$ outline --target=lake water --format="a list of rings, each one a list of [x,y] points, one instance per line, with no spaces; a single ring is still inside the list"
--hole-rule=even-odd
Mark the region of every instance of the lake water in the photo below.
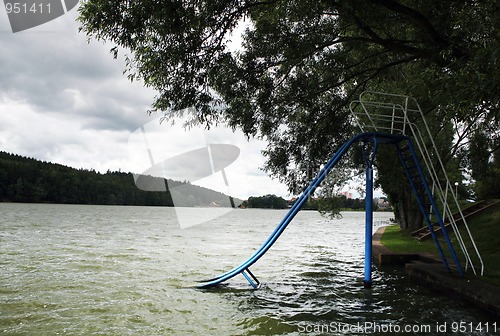
[[[264,285],[258,290],[252,290],[242,275],[232,279],[228,287],[204,290],[193,288],[196,281],[220,274],[244,261],[264,241],[287,211],[277,210],[237,210],[203,224],[181,230],[173,208],[65,205],[15,204],[0,203],[0,331],[5,335],[332,335],[390,334],[404,328],[433,328],[422,334],[443,335],[435,327],[446,328],[447,334],[462,321],[475,326],[482,326],[484,331],[470,332],[469,325],[465,334],[494,335],[493,323],[500,325],[493,317],[461,301],[446,297],[409,281],[402,270],[375,270],[373,289],[364,289],[362,285],[364,246],[364,213],[346,212],[341,220],[331,220],[309,211],[300,212],[275,245],[251,270]],[[392,214],[374,213],[375,225],[382,225]],[[483,328],[489,325],[489,333]]]

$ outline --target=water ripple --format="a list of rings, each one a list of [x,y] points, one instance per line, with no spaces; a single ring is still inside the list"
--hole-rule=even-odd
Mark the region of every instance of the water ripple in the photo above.
[[[177,225],[174,209],[158,208],[16,204],[1,204],[0,212],[0,332],[11,335],[261,335],[299,335],[304,325],[354,324],[359,322],[398,323],[448,322],[458,320],[486,322],[492,318],[462,303],[439,295],[415,284],[409,284],[401,270],[374,270],[374,288],[366,290],[360,285],[363,268],[364,213],[346,213],[342,220],[326,220],[314,212],[300,212],[275,245],[251,270],[263,283],[261,290],[253,290],[241,275],[231,280],[228,286],[207,290],[191,288],[197,281],[224,272],[246,259],[268,236],[286,212],[250,210],[234,211],[216,221],[183,230]],[[391,214],[375,214],[384,218]]]

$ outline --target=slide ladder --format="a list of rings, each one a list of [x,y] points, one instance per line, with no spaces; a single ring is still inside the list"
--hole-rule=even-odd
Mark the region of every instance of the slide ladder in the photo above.
[[[443,259],[443,255],[431,223],[432,216],[435,216],[444,237],[451,251],[460,275],[462,272],[456,256],[451,247],[451,243],[444,227],[444,222],[449,221],[453,230],[455,238],[461,248],[465,261],[465,271],[470,267],[474,274],[484,274],[484,264],[459,204],[456,192],[451,184],[432,133],[419,105],[415,99],[408,96],[367,91],[360,94],[359,99],[352,102],[350,108],[354,123],[359,127],[362,132],[381,132],[404,136],[412,140],[398,145],[398,153],[411,186],[414,191],[425,221]],[[459,216],[453,216],[452,203],[458,210]],[[463,232],[459,230],[457,222],[462,222]]]
[[[414,194],[427,226],[435,243],[442,261],[448,271],[450,271],[449,265],[441,247],[438,239],[434,231],[433,225],[431,221],[431,216],[433,212],[435,213],[440,227],[444,229],[444,223],[438,209],[435,201],[424,174],[413,145],[412,141],[408,139],[406,145],[398,144],[397,151],[409,182],[414,192]],[[451,253],[460,276],[463,276],[463,271],[450,239],[446,231],[443,231],[445,240]]]

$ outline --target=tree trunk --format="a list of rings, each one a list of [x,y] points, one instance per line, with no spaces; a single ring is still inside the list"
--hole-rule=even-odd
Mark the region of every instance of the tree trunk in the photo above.
[[[419,209],[415,209],[412,205],[405,202],[399,202],[399,216],[395,214],[397,220],[402,230],[410,231],[414,231],[422,227],[422,223],[423,217],[422,213]]]
[[[418,205],[417,201],[413,195],[413,191],[409,188],[402,188],[399,193],[392,193],[389,198],[394,206],[394,212],[395,218],[402,230],[409,231],[414,231],[422,227],[423,219],[423,215]]]
[[[412,188],[408,181],[407,177],[402,166],[394,146],[380,147],[377,157],[377,183],[387,195],[389,201],[393,207],[395,219],[399,224],[402,230],[409,231],[414,231],[421,228],[423,216],[419,207]]]

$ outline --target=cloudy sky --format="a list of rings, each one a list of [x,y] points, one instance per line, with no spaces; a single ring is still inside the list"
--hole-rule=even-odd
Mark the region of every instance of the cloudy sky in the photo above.
[[[0,150],[79,168],[93,168],[101,172],[117,170],[141,173],[151,166],[181,153],[197,149],[209,143],[231,143],[240,149],[239,155],[234,162],[225,168],[228,186],[224,182],[221,172],[195,182],[243,198],[253,195],[275,194],[287,197],[286,187],[268,177],[259,169],[265,161],[260,152],[265,146],[264,142],[255,140],[247,142],[241,134],[233,134],[228,130],[220,129],[209,133],[196,129],[187,134],[177,127],[158,123],[158,116],[148,116],[146,112],[155,94],[152,90],[143,87],[141,83],[131,83],[122,73],[124,66],[123,60],[114,60],[109,51],[112,46],[93,41],[88,45],[86,36],[78,32],[78,24],[75,20],[78,14],[75,10],[41,26],[13,34],[3,5],[0,10],[0,43],[2,47],[0,58]],[[148,146],[137,146],[139,141],[146,141]],[[145,155],[147,148],[151,151],[152,157]],[[145,132],[140,132],[142,125]]]
[[[247,141],[241,132],[234,133],[227,129],[213,129],[209,132],[199,129],[193,129],[187,132],[178,125],[159,124],[160,115],[149,116],[147,112],[156,93],[137,82],[130,82],[122,72],[125,67],[123,59],[114,60],[110,52],[113,45],[95,41],[88,43],[86,35],[78,32],[79,25],[76,21],[78,14],[76,8],[64,15],[40,26],[16,33],[12,33],[5,7],[0,6],[0,99],[0,150],[77,168],[94,169],[103,173],[107,170],[140,173],[166,162],[172,163],[172,158],[195,151],[210,144],[232,144],[240,150],[222,171],[211,165],[213,174],[191,182],[244,199],[253,196],[275,194],[286,198],[291,196],[284,185],[270,178],[260,169],[266,160],[261,154],[266,142],[254,139]]]

